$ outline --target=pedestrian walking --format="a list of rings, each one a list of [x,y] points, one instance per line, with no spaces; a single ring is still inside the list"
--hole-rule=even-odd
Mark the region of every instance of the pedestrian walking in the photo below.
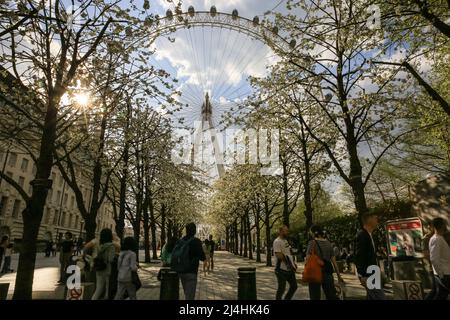
[[[283,225],[279,230],[279,236],[274,240],[273,245],[273,250],[277,260],[276,265],[275,272],[277,280],[278,286],[276,294],[276,300],[281,300],[285,291],[286,287],[286,282],[289,283],[289,288],[284,298],[286,300],[291,300],[298,287],[295,274],[297,267],[293,259],[291,248],[287,240],[289,230],[287,226]]]
[[[100,235],[98,252],[94,260],[94,267],[96,279],[96,288],[92,300],[107,299],[109,295],[109,280],[111,273],[112,262],[113,262],[115,251],[115,247],[113,243],[113,235],[111,229],[106,228],[100,231]]]
[[[210,266],[211,252],[211,245],[208,239],[205,239],[202,245],[202,248],[205,256],[205,260],[203,262],[203,271],[206,276],[207,271],[209,274],[210,270]]]
[[[5,235],[0,246],[1,246],[3,250],[3,266],[0,273],[7,273],[12,272],[14,271],[10,268],[11,264],[11,258],[13,251],[13,243],[11,243],[9,237]],[[1,265],[1,259],[0,261],[0,267]]]
[[[196,231],[196,226],[193,222],[186,225],[186,236],[178,241],[172,253],[171,260],[171,268],[179,274],[186,300],[194,300],[196,291],[199,261],[205,261],[206,258],[203,250],[201,241],[195,237]]]
[[[429,248],[430,241],[433,236],[435,232],[434,226],[432,221],[428,224],[427,228],[427,232],[422,239],[422,242],[424,259],[427,263],[429,266],[429,272],[431,276],[432,281],[431,282],[431,286],[432,286],[430,291],[424,298],[424,300],[433,300],[436,295],[437,289],[437,285],[435,280],[433,268],[430,259],[430,246]]]
[[[165,243],[161,251],[161,255],[160,256],[163,268],[164,267],[170,267],[171,261],[171,256],[174,248],[177,242],[177,239],[174,237],[170,237],[167,243]]]
[[[363,228],[358,233],[356,237],[356,243],[354,259],[356,266],[359,279],[361,284],[366,290],[368,300],[385,300],[385,295],[383,290],[381,287],[377,288],[368,288],[367,284],[367,280],[370,275],[367,271],[369,266],[378,266],[375,244],[371,235],[378,225],[378,218],[376,214],[372,212],[366,212],[362,217]],[[381,279],[377,282],[381,284]]]
[[[56,257],[57,250],[57,246],[56,242],[52,241],[51,240],[52,248],[52,256],[55,257]]]
[[[61,242],[60,249],[60,254],[59,258],[60,266],[60,278],[58,282],[59,284],[63,284],[65,283],[67,266],[70,264],[71,258],[74,249],[73,236],[71,232],[66,232],[64,238],[65,239]]]
[[[170,237],[168,241],[164,244],[162,249],[161,251],[160,258],[162,263],[162,267],[170,267],[171,265],[171,256],[174,248],[177,242],[178,241],[176,237]],[[161,281],[162,277],[161,275],[162,269],[160,269],[157,276],[158,281]]]
[[[447,300],[450,290],[450,248],[444,237],[447,230],[446,222],[442,217],[433,219],[434,234],[431,238],[429,244],[430,258],[433,269],[436,285],[436,292],[432,300]]]
[[[6,249],[9,243],[9,237],[7,235],[3,235],[0,242],[0,267],[2,266],[2,262],[4,258]]]
[[[210,248],[210,267],[212,273],[214,270],[214,255],[216,244],[214,240],[213,239],[213,235],[209,235],[209,242],[211,247]]]
[[[13,245],[12,243],[8,243],[4,252],[4,258],[3,267],[0,273],[7,273],[15,271],[10,267],[11,265],[11,258],[13,251]]]
[[[136,251],[137,247],[136,243],[133,237],[126,237],[123,242],[117,264],[118,275],[117,280],[118,280],[117,291],[115,298],[115,300],[120,300],[124,299],[126,293],[130,300],[136,300],[137,284],[132,280],[137,274],[137,259],[135,251]]]
[[[336,255],[337,251],[329,241],[325,237],[324,229],[317,225],[313,225],[310,230],[313,239],[309,241],[306,254],[306,262],[314,251],[323,262],[322,271],[322,282],[308,283],[310,300],[321,300],[321,287],[323,290],[327,301],[328,300],[338,300],[333,274],[335,272],[336,272],[339,283],[343,284],[344,282],[340,274],[340,272],[336,262]]]

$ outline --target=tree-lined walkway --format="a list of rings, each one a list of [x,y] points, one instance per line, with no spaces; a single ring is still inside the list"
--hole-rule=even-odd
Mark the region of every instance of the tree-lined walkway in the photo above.
[[[203,272],[199,272],[196,299],[203,300],[233,300],[237,299],[237,291],[238,277],[237,268],[242,267],[256,267],[257,291],[257,298],[260,300],[271,300],[275,299],[277,284],[276,277],[273,271],[274,267],[268,267],[263,263],[257,263],[253,260],[251,260],[234,255],[228,252],[220,251],[215,253],[215,271],[205,275]],[[159,265],[151,265],[143,268],[140,274],[145,286],[138,293],[138,299],[153,300],[159,299],[159,293],[160,283],[157,281],[156,276],[159,269]],[[365,291],[361,286],[356,276],[352,274],[342,274],[346,284],[346,293],[348,299],[365,299]],[[295,300],[309,300],[308,287],[298,281],[298,289],[293,298]],[[303,269],[303,264],[299,264],[300,269],[297,275],[298,280],[301,278],[301,273]],[[180,283],[180,299],[184,299],[184,295]],[[264,255],[261,260],[265,261]]]
[[[277,286],[273,267],[267,267],[264,263],[260,263],[223,251],[217,251],[215,255],[215,271],[205,275],[202,271],[202,265],[200,265],[196,298],[200,300],[237,300],[238,271],[238,267],[256,267],[257,295],[258,300],[274,300]],[[57,286],[59,271],[58,257],[47,258],[39,256],[37,260],[37,267],[35,271],[35,280],[33,286],[33,299],[63,299],[64,286]],[[160,283],[157,279],[157,275],[160,268],[159,260],[154,260],[154,262],[147,264],[142,263],[139,273],[143,286],[138,292],[137,297],[141,300],[159,300]],[[347,299],[365,299],[365,292],[359,284],[356,275],[344,274],[343,277],[346,282]],[[298,281],[298,289],[293,298],[295,300],[309,300],[309,295],[307,286]],[[9,282],[10,284],[8,299],[12,298],[16,273],[4,274],[0,279],[0,283]],[[12,269],[16,269],[17,263],[17,255],[13,255]],[[296,279],[301,279],[303,264],[299,263],[299,271]],[[185,298],[180,283],[180,300]],[[139,256],[143,261],[143,251]],[[261,259],[265,261],[264,254]],[[390,296],[389,291],[386,296]]]

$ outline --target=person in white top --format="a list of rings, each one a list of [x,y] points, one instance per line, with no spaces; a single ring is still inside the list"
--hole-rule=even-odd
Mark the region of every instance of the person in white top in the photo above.
[[[289,284],[289,289],[284,298],[286,300],[290,300],[294,294],[297,289],[297,284],[295,274],[297,267],[293,259],[291,252],[291,248],[287,240],[289,230],[287,226],[283,225],[279,230],[279,235],[274,241],[273,246],[273,250],[277,260],[276,267],[275,271],[278,283],[278,289],[276,295],[276,300],[281,300],[285,290],[287,281]]]
[[[437,286],[436,296],[434,296],[434,300],[447,300],[450,289],[450,248],[444,237],[443,237],[447,230],[446,221],[442,218],[433,218],[433,224],[435,231],[434,235],[431,238],[429,243],[430,259],[433,269]]]

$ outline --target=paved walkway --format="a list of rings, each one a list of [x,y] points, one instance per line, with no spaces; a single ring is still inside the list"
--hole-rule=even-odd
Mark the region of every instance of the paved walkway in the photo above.
[[[215,255],[215,271],[205,275],[200,270],[198,281],[196,299],[203,300],[237,300],[237,287],[238,279],[237,268],[242,267],[256,267],[257,297],[261,300],[271,300],[275,298],[277,282],[272,267],[266,267],[264,263],[257,263],[253,260],[236,256],[228,252],[218,251]],[[64,286],[57,286],[59,274],[58,257],[47,258],[39,254],[36,265],[33,288],[33,299],[63,299]],[[143,285],[142,289],[138,291],[138,299],[145,300],[159,300],[160,282],[156,279],[160,266],[159,260],[149,264],[142,264],[139,272]],[[359,284],[355,275],[343,274],[346,285],[346,299],[365,299],[365,291]],[[0,283],[9,282],[10,284],[8,299],[11,299],[14,287],[16,272],[3,275],[0,279]],[[295,300],[309,300],[308,288],[299,281],[299,287],[293,298]],[[17,255],[13,255],[12,268],[17,270]],[[299,264],[300,269],[296,278],[300,280],[303,265]],[[180,300],[185,298],[180,283]],[[143,261],[143,251],[139,256]],[[263,262],[266,256],[262,255]]]
[[[266,267],[264,263],[256,263],[255,261],[240,257],[227,252],[218,251],[215,255],[215,271],[205,275],[203,272],[199,272],[198,284],[197,288],[196,299],[201,300],[233,300],[237,299],[237,292],[238,276],[237,269],[240,267],[256,267],[257,291],[257,298],[261,300],[274,300],[275,296],[277,284],[276,277],[273,271],[274,267]],[[146,285],[138,292],[138,299],[155,300],[159,299],[159,283],[156,278],[159,269],[159,265],[152,265],[143,267],[140,276]],[[343,274],[343,277],[346,283],[346,299],[365,299],[365,291],[361,286],[355,275]],[[308,287],[298,281],[299,286],[293,298],[295,300],[309,300]],[[297,275],[297,279],[301,279],[301,273],[304,265],[300,264],[300,269]],[[184,295],[180,283],[180,299],[184,299]],[[265,261],[264,254],[261,261]]]

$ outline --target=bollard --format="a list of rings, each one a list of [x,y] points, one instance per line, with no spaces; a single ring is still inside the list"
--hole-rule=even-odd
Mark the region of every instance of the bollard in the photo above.
[[[165,268],[161,268],[161,277],[160,296],[160,300],[179,300],[179,278],[177,273],[169,268],[163,267]]]
[[[256,283],[256,268],[252,267],[245,267],[241,268],[238,268],[238,300],[257,300]]]
[[[0,300],[6,300],[7,298],[9,287],[9,283],[0,283]]]

